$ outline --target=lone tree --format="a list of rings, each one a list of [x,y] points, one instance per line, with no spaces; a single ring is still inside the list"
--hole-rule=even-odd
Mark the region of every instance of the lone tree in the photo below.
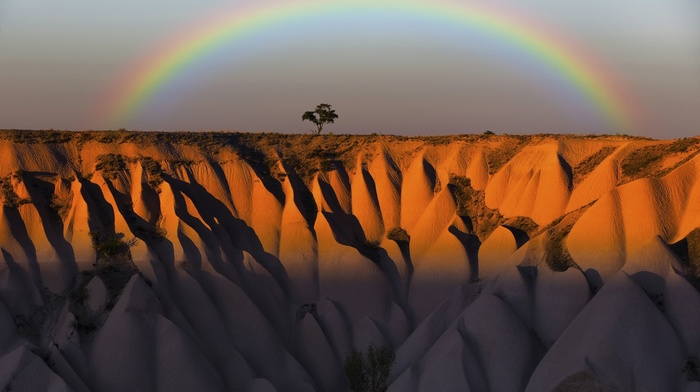
[[[377,347],[370,345],[365,355],[356,348],[354,348],[351,354],[345,359],[344,366],[345,373],[351,390],[355,392],[381,392],[386,391],[388,378],[395,360],[395,353],[386,347]]]
[[[334,121],[338,116],[329,104],[323,103],[316,106],[315,111],[309,111],[305,112],[302,116],[302,121],[308,120],[316,124],[317,128],[317,131],[311,131],[313,134],[318,135],[321,133],[324,125],[330,123],[334,123]]]

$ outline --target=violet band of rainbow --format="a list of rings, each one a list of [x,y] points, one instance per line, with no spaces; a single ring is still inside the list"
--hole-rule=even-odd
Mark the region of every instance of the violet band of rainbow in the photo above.
[[[460,3],[448,1],[397,1],[393,0],[359,1],[330,1],[304,0],[272,4],[263,3],[249,8],[231,7],[220,10],[190,26],[184,28],[182,32],[159,44],[123,75],[108,94],[102,109],[105,124],[113,125],[128,120],[148,104],[161,89],[173,82],[203,55],[235,40],[243,39],[250,34],[290,20],[303,20],[350,12],[374,12],[385,11],[457,23],[493,36],[521,49],[561,76],[598,111],[603,118],[620,131],[634,131],[634,119],[643,115],[621,82],[594,57],[580,46],[564,38],[567,34],[549,29],[540,22],[520,16],[513,10],[474,2]]]

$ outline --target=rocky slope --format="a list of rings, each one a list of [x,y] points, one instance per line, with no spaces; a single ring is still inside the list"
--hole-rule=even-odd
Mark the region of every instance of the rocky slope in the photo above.
[[[0,136],[0,251],[0,385],[7,390],[139,390],[346,391],[342,362],[354,346],[385,345],[398,353],[390,381],[389,391],[644,390],[700,390],[700,230],[700,138],[660,141],[620,136],[460,136],[421,138],[377,136],[198,133],[59,132],[1,131]]]

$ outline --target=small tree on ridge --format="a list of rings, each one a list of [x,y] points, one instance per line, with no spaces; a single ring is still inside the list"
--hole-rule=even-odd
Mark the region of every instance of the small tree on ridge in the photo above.
[[[315,111],[306,111],[302,116],[303,121],[307,120],[315,123],[317,127],[316,131],[311,131],[313,134],[318,135],[321,133],[324,125],[330,123],[334,123],[334,121],[338,116],[328,103],[322,103],[316,106]]]

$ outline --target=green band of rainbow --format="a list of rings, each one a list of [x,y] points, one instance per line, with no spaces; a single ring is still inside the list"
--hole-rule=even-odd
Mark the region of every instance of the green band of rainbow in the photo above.
[[[168,42],[159,44],[157,49],[140,60],[116,85],[115,89],[108,94],[108,101],[103,107],[109,124],[114,125],[129,119],[149,102],[159,90],[173,81],[204,54],[234,40],[243,39],[246,35],[292,19],[305,19],[321,17],[327,14],[351,11],[370,12],[385,11],[459,23],[497,37],[523,49],[564,77],[598,110],[605,119],[620,130],[629,131],[632,126],[633,110],[632,100],[613,76],[576,45],[562,39],[565,34],[548,30],[539,23],[515,15],[507,10],[488,7],[481,4],[453,3],[446,0],[430,1],[397,1],[393,0],[357,1],[333,1],[301,0],[272,5],[259,5],[247,10],[234,9],[217,12],[214,16],[203,19],[192,28],[186,29],[184,35],[174,37]]]

